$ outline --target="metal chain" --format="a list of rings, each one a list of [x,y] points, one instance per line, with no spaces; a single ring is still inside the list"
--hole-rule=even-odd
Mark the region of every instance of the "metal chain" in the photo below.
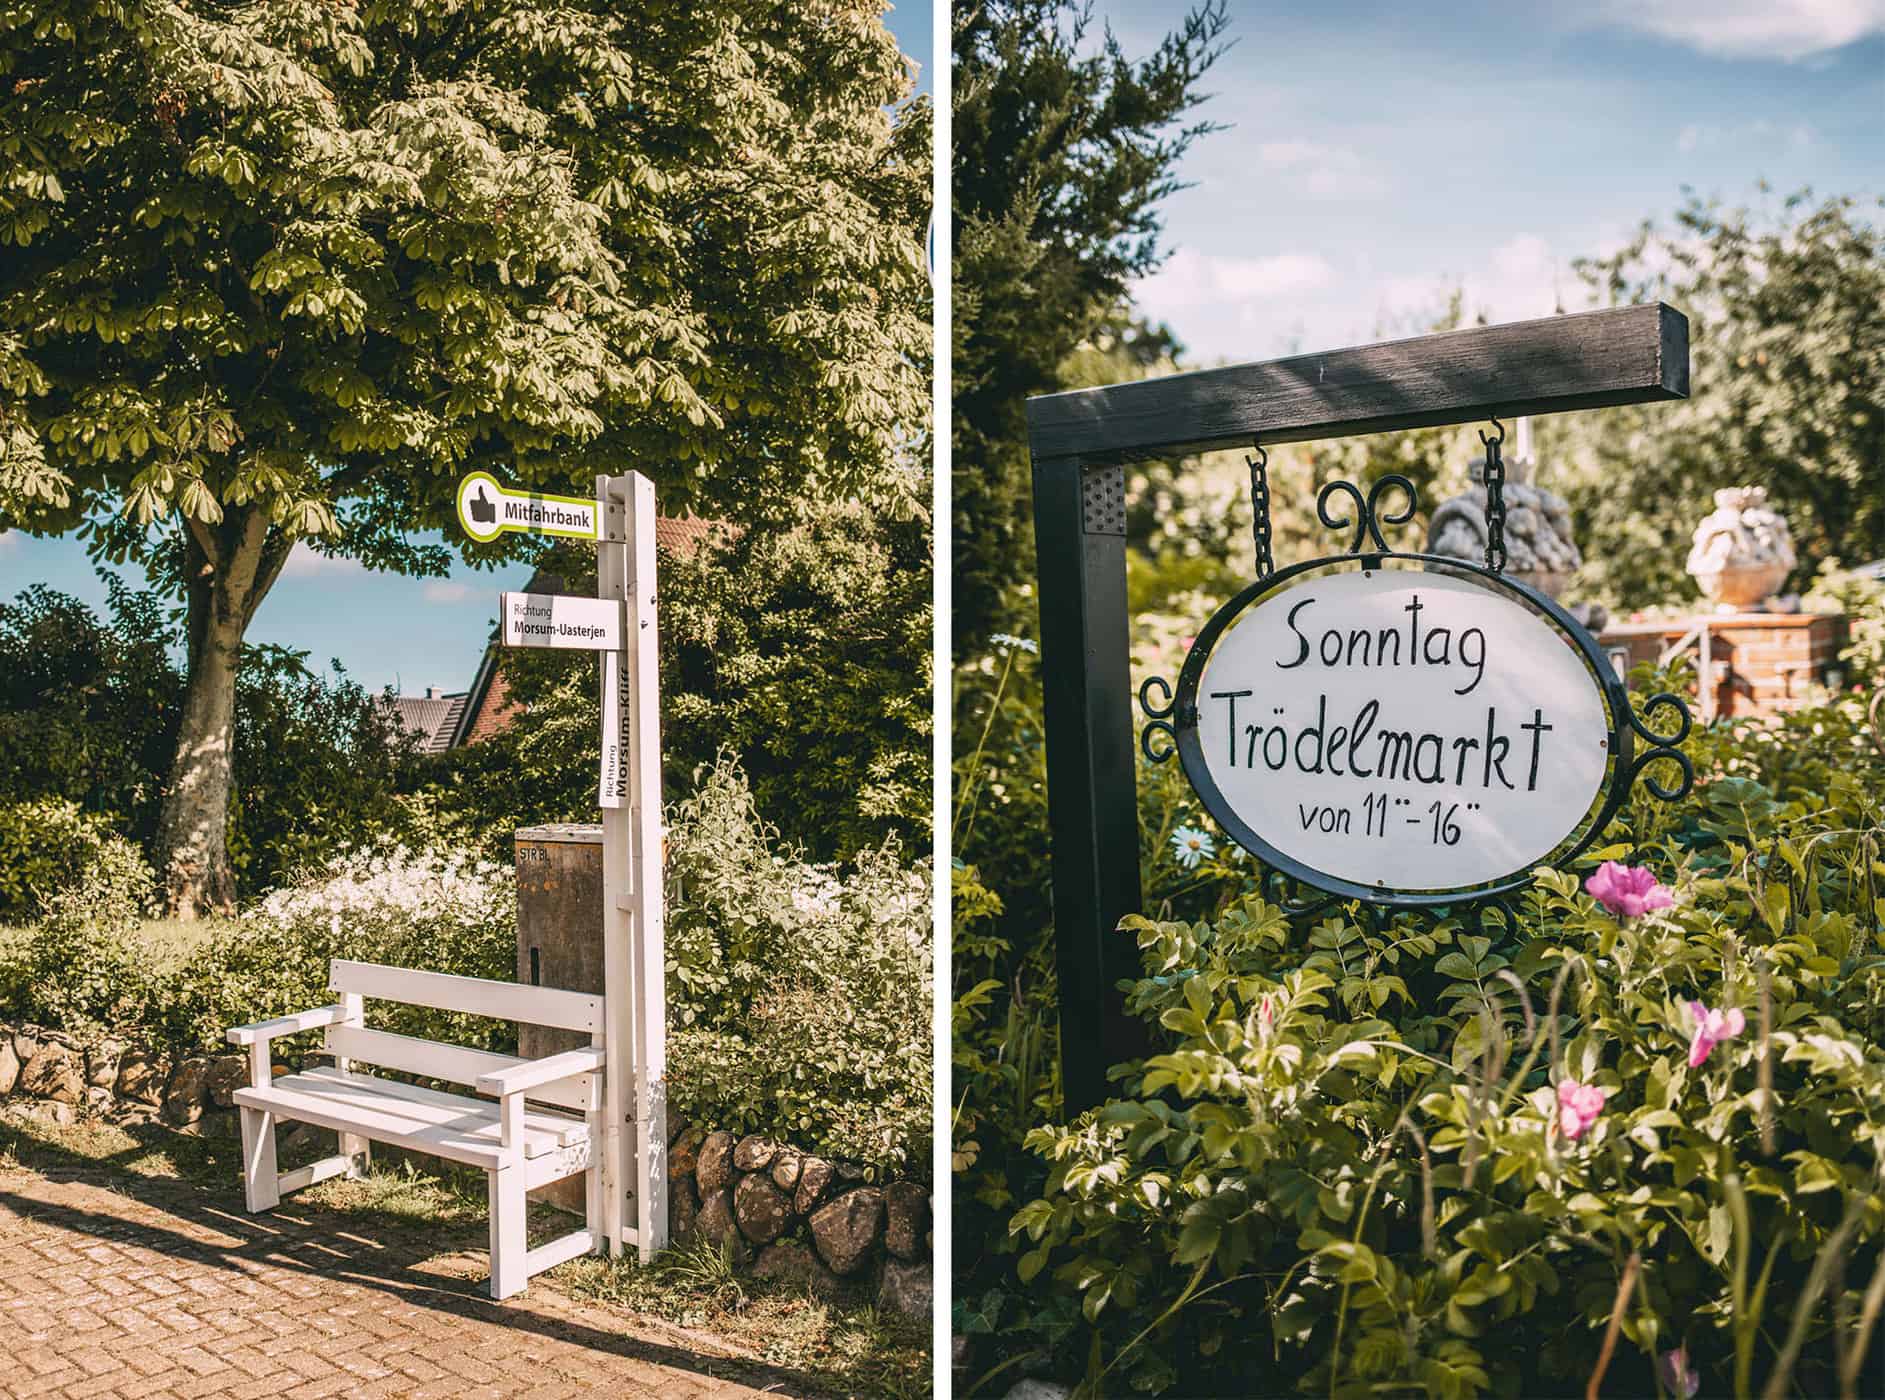
[[[1274,570],[1271,539],[1270,500],[1267,482],[1267,454],[1260,444],[1253,442],[1254,459],[1246,457],[1250,472],[1253,507],[1253,532],[1256,549],[1256,573],[1259,580],[1268,578]]]
[[[1501,450],[1505,435],[1504,428],[1495,415],[1491,420],[1495,431],[1490,437],[1483,429],[1478,436],[1485,448],[1484,482],[1487,494],[1486,517],[1486,545],[1485,566],[1491,572],[1502,573],[1507,559],[1504,538],[1506,507],[1503,492],[1505,473]]]

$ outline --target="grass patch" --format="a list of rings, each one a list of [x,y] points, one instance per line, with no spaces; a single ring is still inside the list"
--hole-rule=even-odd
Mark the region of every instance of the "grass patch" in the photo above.
[[[170,970],[184,965],[201,948],[214,941],[220,932],[235,927],[236,920],[211,918],[202,920],[149,919],[142,922],[131,936],[148,953],[152,970]],[[0,958],[29,938],[34,931],[31,927],[0,925]]]
[[[720,1248],[701,1241],[665,1251],[645,1267],[629,1258],[607,1260],[590,1256],[561,1266],[549,1276],[576,1297],[655,1316],[721,1336],[775,1365],[792,1369],[843,1395],[868,1395],[910,1400],[931,1395],[929,1322],[879,1310],[865,1302],[848,1305],[819,1300],[800,1288],[742,1276]]]

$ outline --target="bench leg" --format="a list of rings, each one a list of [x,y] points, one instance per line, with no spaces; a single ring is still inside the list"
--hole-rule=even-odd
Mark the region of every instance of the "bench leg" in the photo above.
[[[346,1173],[348,1179],[361,1179],[367,1175],[371,1159],[369,1140],[363,1136],[342,1132],[339,1136],[339,1154],[348,1159],[350,1164]]]
[[[252,1213],[270,1210],[279,1204],[280,1198],[274,1115],[266,1110],[244,1107],[240,1111],[245,1198],[246,1208]]]
[[[489,1172],[490,1295],[498,1301],[522,1291],[528,1280],[526,1261],[526,1194],[522,1169],[512,1168]]]

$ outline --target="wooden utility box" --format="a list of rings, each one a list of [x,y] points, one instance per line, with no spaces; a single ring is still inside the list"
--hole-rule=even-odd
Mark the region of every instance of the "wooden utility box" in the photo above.
[[[1784,713],[1807,705],[1813,684],[1836,688],[1844,682],[1837,657],[1847,641],[1848,623],[1844,614],[1796,613],[1727,613],[1698,615],[1671,621],[1612,623],[1598,641],[1623,670],[1642,662],[1654,663],[1678,643],[1712,693],[1697,719]],[[1700,675],[1705,628],[1708,676]]]
[[[604,994],[602,826],[590,824],[554,824],[519,829],[514,836],[518,899],[517,938],[517,980],[522,983],[597,994]],[[518,1054],[530,1059],[588,1045],[588,1039],[579,1032],[520,1025]],[[572,1178],[531,1193],[532,1197],[580,1213],[584,1207],[582,1178]]]

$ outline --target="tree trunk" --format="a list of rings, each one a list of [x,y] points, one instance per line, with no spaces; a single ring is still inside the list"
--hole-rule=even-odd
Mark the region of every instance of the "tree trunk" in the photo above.
[[[243,636],[259,602],[278,573],[292,542],[270,533],[264,513],[252,508],[232,509],[218,528],[186,521],[186,585],[188,630],[187,680],[178,739],[158,823],[157,848],[168,908],[173,918],[194,919],[208,913],[233,912],[236,890],[226,839],[233,780],[233,747],[237,674]]]

